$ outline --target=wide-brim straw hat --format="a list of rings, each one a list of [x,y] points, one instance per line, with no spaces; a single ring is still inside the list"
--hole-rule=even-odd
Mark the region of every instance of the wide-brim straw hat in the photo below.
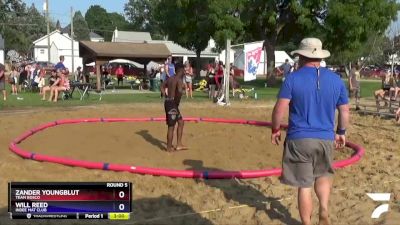
[[[330,56],[330,52],[327,50],[322,49],[322,41],[317,38],[304,38],[301,42],[298,50],[293,51],[292,50],[291,55],[301,55],[308,58],[317,59],[322,59],[327,58]]]

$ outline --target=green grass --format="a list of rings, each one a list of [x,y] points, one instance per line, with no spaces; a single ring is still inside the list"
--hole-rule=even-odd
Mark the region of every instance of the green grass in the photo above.
[[[75,90],[73,98],[65,101],[61,100],[57,103],[53,103],[45,101],[41,101],[41,97],[38,93],[24,92],[18,94],[18,97],[23,98],[23,100],[17,100],[17,96],[15,96],[8,94],[8,100],[4,102],[0,100],[0,109],[17,109],[33,107],[48,107],[59,106],[63,107],[72,106],[78,106],[100,104],[118,104],[141,103],[152,103],[163,102],[158,92],[152,93],[122,94],[111,94],[103,95],[102,101],[98,101],[100,95],[90,93],[90,96],[82,101],[79,100],[79,94]],[[258,79],[253,81],[247,82],[240,80],[239,81],[243,88],[254,88],[258,98],[258,101],[275,100],[281,84],[281,80],[277,80],[276,85],[272,87],[265,88],[265,79]],[[374,90],[380,89],[381,81],[361,81],[361,91],[362,97],[372,97]],[[210,101],[208,98],[208,94],[204,92],[194,92],[194,99],[187,100],[183,98],[182,102],[201,102]],[[248,101],[246,100],[240,100],[231,97],[231,101]],[[8,92],[10,88],[7,84]],[[347,81],[345,79],[346,84],[347,86]]]
[[[373,97],[374,95],[374,91],[375,91],[381,88],[381,80],[362,80],[361,83],[361,97],[364,98],[369,97]],[[348,86],[348,80],[346,78],[345,82],[347,88]]]

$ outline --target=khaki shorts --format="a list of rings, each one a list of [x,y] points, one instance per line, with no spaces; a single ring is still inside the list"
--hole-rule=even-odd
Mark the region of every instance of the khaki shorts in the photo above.
[[[350,90],[350,97],[361,98],[361,94],[360,87],[358,87],[352,90]]]
[[[297,139],[295,140],[285,140],[282,164],[282,171],[281,182],[292,186],[301,187],[311,187],[313,184],[316,178],[324,176],[330,176],[334,173],[332,165],[333,159],[333,150],[334,148],[333,141],[316,139]]]

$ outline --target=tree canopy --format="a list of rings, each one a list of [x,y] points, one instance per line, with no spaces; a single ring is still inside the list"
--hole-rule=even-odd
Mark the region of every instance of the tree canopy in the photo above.
[[[328,12],[324,20],[324,22],[320,27],[322,31],[321,36],[325,41],[327,47],[332,53],[332,61],[339,63],[344,63],[362,56],[363,52],[365,52],[365,48],[369,50],[371,46],[366,45],[370,37],[384,36],[386,30],[392,21],[396,19],[397,12],[400,8],[398,3],[394,0],[373,0],[367,1],[363,0],[347,1],[334,0],[336,1],[329,1],[327,8]]]
[[[73,18],[74,32],[75,37],[74,38],[79,41],[84,40],[90,40],[89,33],[90,33],[88,25],[85,19],[82,15],[80,11],[76,11]]]
[[[47,33],[46,22],[45,18],[37,9],[33,3],[29,8],[26,4],[19,0],[10,0],[6,1],[0,1],[0,19],[2,23],[0,27],[0,31],[5,39],[5,47],[7,51],[13,49],[21,53],[21,55],[27,55],[30,51],[32,47],[33,41],[43,36]]]
[[[104,37],[105,41],[111,41],[112,35],[115,28],[122,30],[129,29],[128,23],[125,19],[123,15],[116,13],[108,13],[105,9],[98,5],[90,6],[85,15],[85,19],[88,24],[89,29],[96,33],[100,34]]]
[[[160,2],[160,0],[130,0],[125,4],[124,11],[126,16],[130,24],[130,28],[139,31],[143,31],[150,32],[154,39],[163,39],[163,31],[160,27],[160,23],[157,20],[155,15],[156,11],[156,8]],[[174,4],[174,1],[170,1],[171,4]]]

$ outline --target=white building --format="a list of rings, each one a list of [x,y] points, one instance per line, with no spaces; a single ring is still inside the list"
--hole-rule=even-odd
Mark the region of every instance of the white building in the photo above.
[[[96,33],[92,32],[89,33],[90,41],[95,42],[104,42],[104,38]]]
[[[79,44],[77,41],[73,41],[74,68],[72,70],[72,41],[69,35],[65,33],[63,35],[58,29],[49,34],[50,40],[50,61],[48,58],[48,35],[44,36],[33,42],[34,48],[34,60],[38,62],[50,62],[56,64],[59,60],[60,55],[65,57],[64,65],[71,71],[75,71],[78,66],[82,66],[82,58],[79,57]]]
[[[0,64],[1,62],[4,66],[4,60],[5,56],[4,51],[4,40],[1,34],[0,35]]]

